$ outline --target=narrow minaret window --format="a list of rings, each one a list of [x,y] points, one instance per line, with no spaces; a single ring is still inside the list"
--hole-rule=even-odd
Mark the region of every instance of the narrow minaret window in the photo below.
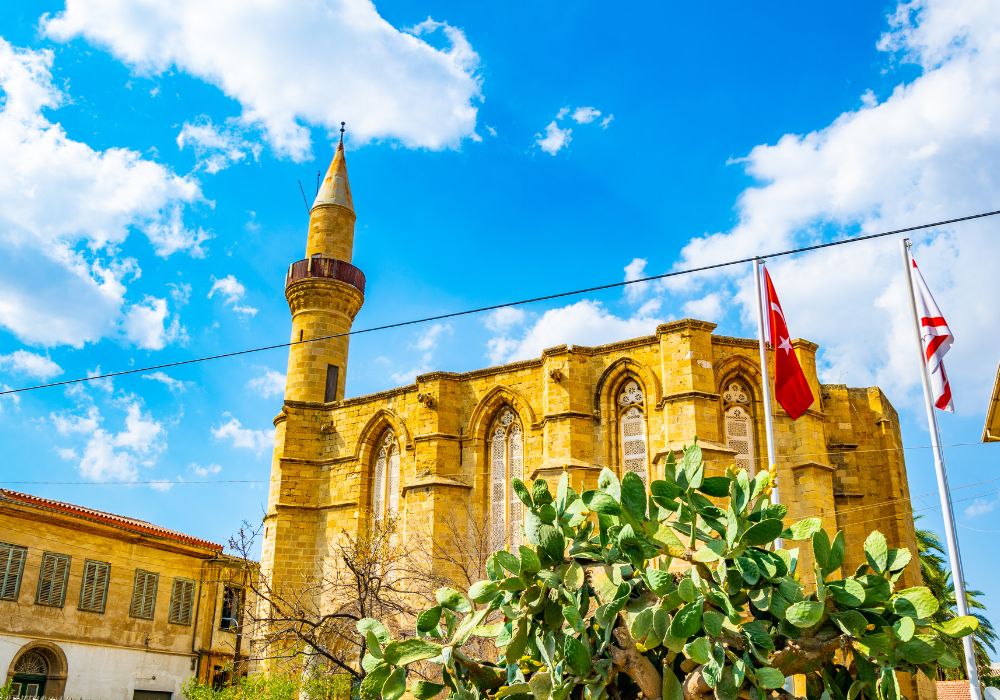
[[[724,428],[726,446],[735,452],[734,463],[736,467],[747,470],[752,477],[755,471],[754,428],[751,412],[751,395],[742,382],[734,381],[729,383],[723,394]]]
[[[327,366],[325,391],[324,398],[324,402],[331,402],[336,400],[339,375],[339,367],[331,364]]]
[[[490,470],[489,514],[491,549],[515,549],[522,543],[523,519],[523,505],[514,492],[511,483],[513,478],[524,479],[524,460],[523,433],[520,420],[515,412],[505,406],[499,413],[491,429],[488,450]]]
[[[623,387],[618,396],[619,413],[618,417],[622,475],[628,472],[636,473],[647,484],[649,480],[648,471],[648,456],[643,393],[637,381],[629,380]]]

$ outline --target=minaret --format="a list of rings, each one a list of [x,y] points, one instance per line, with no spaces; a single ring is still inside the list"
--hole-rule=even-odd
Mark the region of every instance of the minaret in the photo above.
[[[290,349],[285,396],[286,401],[315,403],[336,401],[343,399],[349,340],[348,336],[328,337],[348,333],[364,299],[365,278],[362,272],[351,264],[356,216],[353,205],[344,151],[342,123],[340,143],[311,208],[305,259],[291,264],[286,279],[286,296],[292,316],[292,345]],[[316,338],[327,339],[306,342]]]

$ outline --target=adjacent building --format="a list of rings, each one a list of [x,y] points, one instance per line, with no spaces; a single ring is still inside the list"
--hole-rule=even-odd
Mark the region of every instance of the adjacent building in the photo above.
[[[714,324],[689,318],[651,328],[646,336],[595,347],[558,345],[533,359],[461,373],[435,372],[416,377],[415,383],[364,396],[344,397],[350,327],[364,300],[365,276],[352,262],[356,215],[341,143],[312,206],[304,258],[288,267],[285,290],[293,322],[285,398],[278,416],[261,568],[275,587],[292,586],[328,571],[332,543],[340,532],[357,533],[376,517],[397,517],[403,540],[423,536],[443,547],[456,531],[455,518],[467,512],[488,527],[493,548],[518,544],[523,508],[511,489],[512,478],[556,480],[565,470],[576,489],[594,484],[602,467],[638,474],[647,481],[660,477],[667,454],[698,438],[712,472],[720,473],[731,463],[755,471],[766,467],[761,379],[756,340],[716,335]],[[818,515],[829,530],[844,529],[849,543],[845,571],[864,561],[863,542],[869,532],[879,528],[894,546],[916,547],[897,413],[880,389],[821,384],[816,375],[816,344],[800,339],[792,343],[817,401],[796,422],[776,408],[778,486],[791,519]],[[920,577],[915,558],[903,582],[916,586]]]
[[[192,677],[219,681],[245,654],[241,631],[246,566],[223,554],[223,546],[136,519],[0,488],[0,669],[13,684],[15,697],[87,698],[93,700],[179,700],[182,683]]]

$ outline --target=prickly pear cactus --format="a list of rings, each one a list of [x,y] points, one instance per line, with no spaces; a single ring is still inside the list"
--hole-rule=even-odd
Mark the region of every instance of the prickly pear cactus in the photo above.
[[[524,539],[531,545],[492,554],[487,565],[488,579],[475,584],[464,594],[447,588],[437,591],[437,605],[418,615],[414,637],[393,641],[382,623],[366,618],[358,626],[368,645],[360,691],[363,700],[400,698],[408,689],[415,698],[542,700],[644,698],[648,699],[789,697],[787,678],[803,675],[808,697],[834,700],[901,697],[895,671],[922,672],[933,678],[937,666],[956,667],[960,661],[944,648],[943,637],[960,637],[974,632],[978,622],[972,617],[955,618],[942,625],[930,622],[939,602],[923,586],[898,590],[896,585],[911,556],[909,550],[889,548],[882,533],[874,532],[865,540],[866,563],[853,572],[841,571],[846,549],[842,532],[831,539],[814,517],[785,526],[786,506],[770,504],[771,474],[731,470],[724,476],[706,477],[700,449],[695,444],[665,466],[666,478],[646,485],[631,472],[620,481],[609,469],[602,472],[596,490],[575,494],[564,473],[554,495],[544,481],[513,486],[526,508]],[[798,550],[775,547],[778,539],[812,549],[815,585],[805,589],[796,570]],[[492,638],[500,653],[497,659],[471,658],[462,649],[473,636]],[[418,680],[414,665],[433,669],[435,681]]]

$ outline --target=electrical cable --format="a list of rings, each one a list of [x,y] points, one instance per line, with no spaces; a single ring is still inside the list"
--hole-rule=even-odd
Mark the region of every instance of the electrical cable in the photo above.
[[[292,347],[296,345],[387,330],[481,313],[502,308],[525,305],[616,288],[690,274],[700,273],[736,265],[749,263],[756,259],[766,259],[823,249],[846,244],[867,241],[884,237],[1000,215],[1000,209],[955,218],[842,239],[765,254],[663,273],[635,279],[603,284],[585,288],[560,292],[524,299],[386,324],[313,338],[268,345],[171,362],[24,387],[1,390],[0,396],[159,370],[272,350]]]

